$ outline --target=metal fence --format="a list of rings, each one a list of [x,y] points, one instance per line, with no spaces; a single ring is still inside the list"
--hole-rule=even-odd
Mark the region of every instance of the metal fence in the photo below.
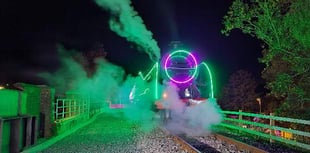
[[[221,111],[225,116],[224,121],[219,125],[226,128],[238,130],[244,132],[266,138],[270,140],[270,142],[277,141],[281,142],[295,146],[305,149],[310,150],[310,131],[309,133],[310,121],[306,120],[297,119],[282,117],[275,116],[271,113],[270,115],[247,113],[241,111],[237,112],[233,111]]]
[[[89,115],[90,103],[88,99],[57,99],[54,104],[54,121],[62,121],[71,118],[76,117],[80,115],[85,115],[85,114]]]

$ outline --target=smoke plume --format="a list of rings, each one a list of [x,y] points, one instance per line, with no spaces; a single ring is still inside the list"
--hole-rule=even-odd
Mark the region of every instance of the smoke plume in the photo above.
[[[65,93],[72,92],[79,96],[78,98],[91,98],[90,101],[92,102],[105,104],[106,112],[117,116],[119,115],[119,111],[114,111],[113,108],[109,108],[109,104],[121,104],[125,107],[121,109],[122,114],[130,121],[139,123],[145,131],[151,130],[158,125],[161,121],[155,118],[157,115],[155,110],[154,97],[154,84],[156,80],[147,81],[138,76],[136,77],[129,75],[125,78],[124,70],[120,67],[108,62],[103,58],[99,58],[95,59],[96,68],[94,72],[91,76],[87,76],[87,69],[83,66],[82,61],[76,60],[84,57],[77,52],[65,50],[63,47],[59,47],[60,53],[61,67],[56,71],[52,73],[42,73],[41,76],[47,80],[50,86],[56,88],[56,93]],[[163,94],[167,95],[160,100],[165,108],[170,108],[170,116],[166,125],[169,130],[178,133],[184,133],[190,135],[200,135],[206,133],[208,133],[210,126],[220,123],[222,117],[219,111],[220,109],[214,99],[209,99],[201,103],[194,106],[187,106],[179,97],[177,86],[171,83],[167,83],[164,85]],[[160,111],[157,113],[161,113],[164,111]]]
[[[140,50],[148,54],[151,60],[156,61],[158,61],[160,57],[160,50],[157,44],[157,43],[152,37],[153,34],[148,30],[144,24],[142,19],[134,9],[131,5],[131,1],[129,0],[95,0],[96,4],[102,8],[110,12],[111,13],[111,17],[109,23],[110,29],[115,32],[122,37],[126,38],[129,42],[132,42],[136,44]]]
[[[164,92],[168,96],[162,100],[162,104],[171,109],[169,113],[170,117],[167,125],[167,129],[177,134],[184,134],[193,136],[198,135],[206,134],[210,132],[210,126],[218,124],[222,121],[222,117],[220,113],[220,108],[217,104],[215,99],[210,98],[194,106],[186,106],[184,102],[179,98],[178,92],[178,88],[174,84],[168,83]]]
[[[85,96],[80,98],[88,98],[90,95],[94,100],[99,99],[103,101],[117,93],[120,84],[122,83],[124,75],[124,70],[120,67],[108,62],[105,59],[101,58],[94,59],[97,68],[92,76],[87,76],[87,71],[83,65],[83,61],[86,61],[80,53],[75,51],[69,51],[64,48],[60,46],[58,48],[60,59],[61,67],[56,71],[52,73],[41,73],[40,76],[47,80],[48,84],[56,89],[56,93],[60,93],[73,92],[80,95]],[[76,60],[81,58],[83,60]]]
[[[41,73],[40,76],[46,79],[49,85],[55,88],[58,94],[66,94],[66,98],[77,98],[90,99],[90,103],[102,103],[104,106],[105,112],[120,118],[120,110],[128,121],[139,123],[146,132],[156,127],[156,121],[152,120],[155,114],[153,110],[154,102],[152,101],[154,96],[151,91],[154,87],[154,82],[148,82],[139,77],[134,77],[130,75],[126,77],[123,69],[107,61],[103,58],[99,58],[95,59],[96,68],[94,71],[93,75],[89,76],[87,74],[88,71],[83,63],[86,59],[78,51],[69,51],[61,46],[58,48],[60,57],[61,67],[53,73]],[[117,110],[109,107],[110,104],[121,104],[126,107]],[[74,97],[70,97],[70,94],[74,94]]]
[[[122,103],[126,104],[125,108],[123,110],[125,116],[128,120],[136,122],[139,122],[143,130],[148,131],[152,130],[156,126],[158,122],[154,120],[155,113],[154,110],[154,93],[153,95],[154,82],[147,82],[140,77],[127,76],[126,80],[124,82],[120,88],[120,90],[119,94],[121,95],[122,99],[121,98]]]

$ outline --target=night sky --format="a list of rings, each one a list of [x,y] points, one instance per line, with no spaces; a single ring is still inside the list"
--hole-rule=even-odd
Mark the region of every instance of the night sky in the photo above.
[[[124,68],[126,72],[136,75],[139,70],[145,71],[151,67],[153,63],[146,54],[137,51],[134,45],[128,42],[110,30],[108,25],[109,13],[101,9],[92,0],[39,0],[25,1],[3,0],[0,3],[0,49],[1,53],[0,60],[0,83],[26,82],[35,84],[44,82],[36,76],[39,72],[50,71],[54,71],[60,66],[56,48],[56,44],[63,44],[66,48],[73,49],[83,52],[88,51],[97,44],[103,44],[109,61]],[[231,0],[156,0],[131,0],[135,9],[143,19],[146,26],[153,34],[154,39],[158,42],[162,55],[168,52],[168,46],[171,41],[176,40],[180,40],[186,46],[198,54],[201,59],[211,64],[215,72],[215,75],[220,81],[225,82],[230,74],[236,70],[243,69],[250,71],[259,78],[262,67],[257,60],[261,55],[260,42],[236,30],[228,38],[219,32],[223,28],[222,19],[232,2]]]

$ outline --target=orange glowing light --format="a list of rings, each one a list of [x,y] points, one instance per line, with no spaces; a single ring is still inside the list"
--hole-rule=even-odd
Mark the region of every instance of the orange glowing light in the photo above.
[[[165,99],[168,97],[167,93],[163,93],[162,97]]]

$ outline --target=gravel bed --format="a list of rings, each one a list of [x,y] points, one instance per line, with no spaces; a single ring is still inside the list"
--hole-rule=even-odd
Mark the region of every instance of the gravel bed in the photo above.
[[[193,137],[189,137],[182,135],[178,136],[181,138],[189,144],[196,148],[198,150],[203,153],[219,153],[219,151],[214,147],[216,146],[212,146],[209,144],[205,143],[198,140]]]
[[[212,147],[216,149],[218,152],[227,153],[249,153],[249,151],[247,150],[238,150],[236,146],[232,144],[229,144],[223,141],[218,139],[214,136],[212,135],[208,135],[210,136],[205,136],[195,137],[196,140],[202,143],[207,144]]]
[[[181,149],[180,145],[174,142],[171,135],[169,135],[160,129],[156,128],[150,131],[144,131],[140,128],[140,124],[136,122],[130,122],[124,119],[123,115],[114,116],[107,114],[101,114],[96,118],[94,122],[82,128],[76,132],[64,138],[45,150],[41,151],[43,153],[76,153],[80,152],[85,153],[106,153],[179,153],[187,153],[186,151]],[[249,151],[243,150],[237,150],[236,146],[217,140],[213,135],[206,136],[188,137],[184,136],[179,136],[200,151],[210,153],[220,152],[227,153],[246,153]],[[239,135],[233,132],[221,133],[227,136],[257,147],[272,153],[274,152],[289,153],[294,153],[301,152],[289,148],[285,148],[276,144],[270,144],[267,142]]]
[[[126,120],[120,115],[118,117],[107,114],[101,114],[96,118],[94,122],[82,128],[76,132],[68,136],[44,150],[40,152],[45,153],[74,153],[78,152],[89,153],[101,152],[112,153],[185,153],[187,151],[181,150],[180,146],[173,141],[172,137],[164,132],[158,128],[156,128],[150,131],[142,131],[138,123],[130,122]]]
[[[257,136],[253,136],[247,135],[243,133],[239,133],[233,130],[234,131],[229,130],[225,131],[221,130],[222,131],[217,131],[221,134],[239,141],[256,147],[271,153],[310,153],[310,151],[300,150],[298,148],[294,148],[275,142],[277,143],[270,143],[266,140],[262,139]]]
[[[201,152],[204,153],[249,153],[249,151],[247,150],[238,150],[236,146],[231,144],[229,144],[216,138],[215,136],[211,135],[206,136],[202,136],[188,137],[183,135],[180,137],[193,146]]]

